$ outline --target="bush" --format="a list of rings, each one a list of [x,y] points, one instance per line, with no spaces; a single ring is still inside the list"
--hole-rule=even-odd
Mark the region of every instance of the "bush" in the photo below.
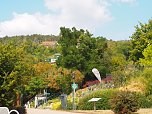
[[[115,90],[113,89],[105,89],[107,90],[102,90],[96,91],[92,93],[87,95],[80,99],[78,105],[77,106],[79,107],[76,107],[80,110],[92,110],[93,108],[93,103],[91,102],[87,102],[92,98],[100,98],[102,99],[97,102],[96,103],[96,109],[99,110],[104,109],[102,110],[109,109],[110,109],[109,100],[111,97],[111,96]]]
[[[116,114],[129,114],[133,112],[136,112],[139,108],[139,103],[137,94],[135,92],[125,91],[120,91],[116,93],[112,96],[112,97],[110,101],[111,107],[111,108],[114,112]]]
[[[148,95],[152,95],[152,78],[148,78],[150,79],[147,79],[146,90],[145,88],[145,93],[148,97]]]
[[[142,73],[142,75],[141,73],[142,77],[146,80],[146,83],[142,83],[146,86],[144,90],[144,91],[146,95],[147,96],[152,94],[152,82],[151,84],[152,80],[152,75],[151,71],[152,73],[152,68],[151,67],[149,68],[145,68]]]
[[[53,103],[52,108],[50,109],[55,110],[61,110],[61,102],[60,101],[58,102]]]
[[[48,101],[51,103],[53,103],[51,109],[54,110],[61,110],[62,108],[61,107],[61,103],[60,99],[56,98],[55,99]]]
[[[143,94],[138,94],[138,99],[140,108],[152,108],[152,95],[146,96]]]
[[[68,100],[67,105],[67,110],[72,110],[73,108],[73,103],[72,102]]]

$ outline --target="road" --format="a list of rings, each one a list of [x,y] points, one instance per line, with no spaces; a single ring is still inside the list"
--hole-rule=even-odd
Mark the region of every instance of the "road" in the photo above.
[[[27,110],[27,114],[85,114],[83,113],[75,113],[63,111],[56,111],[48,109],[35,109],[29,108],[31,109],[28,108]]]

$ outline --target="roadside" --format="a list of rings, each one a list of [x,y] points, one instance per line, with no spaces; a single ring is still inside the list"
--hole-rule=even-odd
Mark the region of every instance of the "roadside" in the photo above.
[[[79,110],[71,111],[73,110],[69,111],[58,111],[47,109],[34,109],[30,108],[32,109],[27,109],[27,114],[115,114],[110,110],[95,110],[97,111],[89,110]],[[137,112],[134,114],[152,114],[152,108],[148,109],[141,109]]]
[[[89,110],[78,110],[74,111],[71,112],[75,112],[78,113],[91,114],[115,114],[110,110],[95,110],[97,111]]]
[[[88,111],[88,110],[85,111],[79,110],[75,111],[72,112],[75,112],[80,113],[93,114],[115,114],[110,110],[99,110],[95,111],[91,110]],[[142,109],[138,110],[135,114],[152,114],[152,108],[148,108],[150,109]]]

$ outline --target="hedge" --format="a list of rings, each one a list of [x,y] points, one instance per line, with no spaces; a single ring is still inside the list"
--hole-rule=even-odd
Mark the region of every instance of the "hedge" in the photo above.
[[[77,109],[80,110],[93,110],[93,103],[91,102],[87,102],[92,98],[102,98],[97,102],[96,103],[96,109],[98,110],[102,110],[111,109],[109,102],[109,100],[114,92],[117,90],[113,89],[104,89],[106,90],[102,90],[96,91],[95,92],[88,94],[90,95],[87,95],[80,99],[78,104],[77,105]]]

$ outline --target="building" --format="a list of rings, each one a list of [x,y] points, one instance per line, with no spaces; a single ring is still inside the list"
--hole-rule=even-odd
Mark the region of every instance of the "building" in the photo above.
[[[55,47],[57,45],[57,41],[45,41],[40,44],[47,47]]]

